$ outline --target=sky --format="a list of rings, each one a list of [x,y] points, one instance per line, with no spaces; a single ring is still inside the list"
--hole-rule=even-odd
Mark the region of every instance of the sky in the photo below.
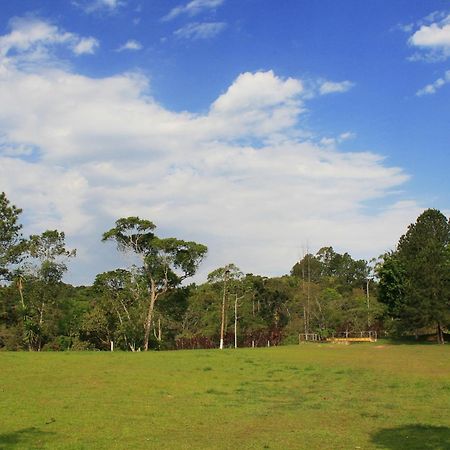
[[[175,237],[207,244],[209,251],[195,280],[201,283],[213,269],[234,262],[243,272],[272,276],[285,275],[306,251],[314,252],[329,245],[356,258],[370,259],[394,248],[400,236],[425,208],[437,208],[449,216],[450,70],[450,2],[432,0],[179,0],[25,0],[0,3],[0,188],[14,204],[23,209],[21,219],[25,236],[55,228],[66,233],[68,246],[77,249],[77,258],[72,262],[65,280],[75,284],[91,284],[96,274],[130,264],[130,258],[119,254],[112,243],[101,243],[101,236],[119,217],[136,216],[154,221],[159,237]]]

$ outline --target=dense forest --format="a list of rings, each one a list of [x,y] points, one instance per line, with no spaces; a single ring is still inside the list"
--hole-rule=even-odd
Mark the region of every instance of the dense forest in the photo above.
[[[400,336],[433,333],[437,342],[443,343],[450,323],[450,221],[436,209],[425,210],[400,238],[396,249],[370,261],[353,259],[349,253],[338,254],[331,246],[322,248],[315,254],[306,253],[285,276],[271,278],[252,274],[245,274],[233,263],[210,272],[206,282],[199,285],[187,283],[208,253],[205,245],[174,238],[160,238],[155,233],[156,227],[151,221],[133,217],[117,219],[114,227],[103,234],[103,240],[113,240],[120,252],[133,252],[139,264],[98,274],[92,286],[73,286],[62,281],[71,259],[76,257],[76,251],[66,248],[64,231],[50,230],[24,238],[20,221],[21,209],[12,204],[3,192],[0,197],[0,350],[109,350],[113,348],[132,351],[152,349],[204,348],[238,346],[263,346],[298,342],[299,334],[315,334],[321,339],[342,332],[376,331],[379,335]]]

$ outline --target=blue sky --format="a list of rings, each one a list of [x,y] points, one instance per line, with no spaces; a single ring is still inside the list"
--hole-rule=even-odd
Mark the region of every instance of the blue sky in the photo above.
[[[448,1],[374,0],[370,1],[226,0],[91,0],[55,1],[2,2],[0,9],[0,187],[24,212],[25,233],[35,233],[51,227],[64,230],[79,255],[67,278],[76,283],[90,283],[96,273],[126,264],[111,246],[99,243],[99,237],[119,216],[138,215],[155,221],[162,236],[174,235],[208,244],[210,251],[198,279],[216,267],[233,261],[246,272],[274,275],[286,273],[307,246],[314,251],[326,244],[368,259],[392,248],[409,223],[426,207],[437,207],[448,214],[450,117],[450,7]]]

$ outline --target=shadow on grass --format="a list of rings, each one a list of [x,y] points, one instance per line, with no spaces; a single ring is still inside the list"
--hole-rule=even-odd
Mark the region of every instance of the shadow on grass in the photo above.
[[[377,432],[372,436],[372,440],[377,446],[388,449],[397,450],[446,450],[450,449],[450,427],[415,424],[412,424],[394,428],[383,429]]]
[[[12,449],[17,447],[31,449],[37,449],[42,448],[42,446],[47,440],[51,436],[56,434],[52,432],[42,431],[35,427],[29,427],[12,432],[8,433],[4,433],[0,434],[0,449]]]

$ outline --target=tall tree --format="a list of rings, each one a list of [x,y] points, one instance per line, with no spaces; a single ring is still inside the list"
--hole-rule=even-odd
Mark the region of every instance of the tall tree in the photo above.
[[[148,350],[153,316],[155,304],[162,295],[179,285],[186,278],[194,275],[200,263],[208,251],[206,246],[190,241],[185,241],[174,238],[159,238],[154,233],[156,227],[151,221],[141,219],[137,217],[129,217],[116,220],[115,226],[103,234],[103,241],[111,240],[116,242],[119,250],[125,252],[134,252],[140,259],[141,267],[148,284],[147,311],[144,324],[144,350]]]
[[[380,301],[387,306],[387,312],[390,317],[404,321],[406,312],[406,271],[402,262],[399,257],[398,252],[391,252],[382,255],[382,261],[376,267],[376,273],[379,280],[378,287],[378,296]],[[411,322],[409,319],[405,321]]]
[[[410,225],[407,231],[400,239],[396,251],[385,256],[383,264],[379,267],[378,272],[380,279],[380,300],[387,304],[391,313],[397,317],[405,327],[415,331],[422,327],[435,326],[437,331],[437,342],[444,343],[442,325],[448,325],[450,318],[450,222],[441,212],[435,209],[428,209],[421,214],[415,223]]]
[[[113,338],[115,345],[119,344],[121,348],[134,351],[139,347],[142,340],[142,335],[139,324],[142,313],[142,301],[145,290],[142,274],[138,274],[122,269],[115,270],[96,275],[93,287],[95,295],[93,301],[92,317],[96,317],[104,316],[112,331],[108,334]],[[107,342],[108,349],[111,342]]]
[[[359,288],[365,286],[370,269],[366,261],[362,260],[354,260],[348,253],[340,254],[335,252],[333,248],[331,246],[321,248],[315,255],[307,254],[298,262],[294,266],[291,270],[291,275],[301,278],[303,281],[320,282],[326,282],[331,286],[335,287],[342,292],[348,292],[355,288]]]
[[[421,214],[415,223],[410,225],[406,234],[399,239],[398,252],[400,259],[403,263],[407,274],[406,292],[409,300],[420,312],[424,325],[436,324],[438,342],[443,344],[442,326],[449,317],[450,297],[450,222],[441,212],[435,209],[428,209]]]
[[[7,278],[10,274],[10,266],[18,262],[23,251],[23,239],[21,233],[22,226],[18,221],[20,213],[21,215],[22,210],[14,205],[11,205],[4,192],[0,193],[0,279]]]
[[[241,279],[243,275],[239,268],[235,265],[231,263],[223,267],[217,269],[212,272],[208,276],[208,282],[212,283],[216,283],[223,284],[222,302],[221,313],[221,327],[219,348],[222,349],[224,348],[224,340],[226,329],[226,316],[227,302],[228,290],[230,287],[230,285],[235,285]]]
[[[31,235],[27,243],[27,253],[31,260],[26,266],[25,277],[31,286],[28,297],[24,300],[22,289],[22,279],[19,287],[24,315],[25,337],[29,344],[29,348],[40,351],[43,345],[44,331],[44,326],[49,315],[49,310],[57,301],[63,275],[67,270],[67,260],[77,255],[75,250],[67,250],[65,242],[65,234],[56,230],[48,230],[39,235]]]

